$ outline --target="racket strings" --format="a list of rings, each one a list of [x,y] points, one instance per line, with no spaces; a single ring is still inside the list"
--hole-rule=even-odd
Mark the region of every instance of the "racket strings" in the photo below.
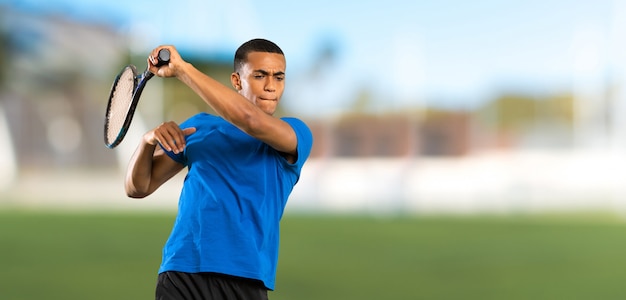
[[[107,139],[109,144],[116,140],[122,129],[126,120],[132,101],[135,85],[135,72],[130,68],[126,68],[120,75],[119,79],[116,83],[110,101],[110,108],[107,117],[107,131],[106,129]]]

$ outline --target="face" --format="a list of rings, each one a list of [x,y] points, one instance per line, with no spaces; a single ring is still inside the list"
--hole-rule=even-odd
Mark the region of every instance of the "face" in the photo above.
[[[231,79],[233,85],[239,92],[242,95],[262,110],[268,114],[273,115],[276,109],[284,90],[285,82],[285,74],[286,64],[285,57],[281,54],[261,52],[252,52],[248,54],[247,61],[238,72],[232,74]]]

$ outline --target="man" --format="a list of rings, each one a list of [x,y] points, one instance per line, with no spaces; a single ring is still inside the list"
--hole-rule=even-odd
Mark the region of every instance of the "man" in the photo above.
[[[150,71],[161,77],[176,77],[192,89],[215,111],[218,116],[202,113],[196,115],[179,125],[173,122],[166,122],[146,133],[130,161],[125,184],[126,191],[129,197],[139,198],[147,196],[187,166],[188,170],[180,196],[177,216],[171,234],[164,247],[156,291],[156,299],[267,299],[267,290],[274,290],[279,241],[279,223],[290,192],[299,178],[301,169],[310,152],[313,143],[310,129],[301,121],[294,118],[277,118],[273,116],[284,90],[286,62],[282,50],[273,42],[262,39],[253,39],[241,45],[236,51],[231,81],[234,91],[204,74],[182,59],[173,46],[162,46],[154,49],[148,59]],[[158,50],[168,48],[171,52],[169,65],[155,67]]]

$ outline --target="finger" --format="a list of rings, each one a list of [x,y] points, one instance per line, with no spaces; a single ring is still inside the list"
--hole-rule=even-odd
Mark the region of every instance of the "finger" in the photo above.
[[[173,152],[173,143],[170,143],[171,139],[167,133],[165,134],[161,131],[155,131],[155,139],[166,151]]]
[[[172,149],[170,145],[165,141],[168,141],[164,138],[158,135],[155,135],[155,139],[160,146],[165,150],[169,152],[172,152]]]
[[[151,54],[147,59],[148,66],[148,70],[154,74],[156,75],[158,68],[155,66],[156,62],[155,57]]]
[[[173,147],[175,153],[179,153],[184,151],[184,148],[186,143],[185,138],[181,130],[179,130],[174,134],[172,135],[172,139],[170,142],[174,144]]]
[[[178,134],[173,134],[169,132],[167,132],[162,134],[162,144],[167,147],[168,150],[177,154],[182,151],[181,147],[182,141],[181,143],[180,138],[176,137],[180,135]]]
[[[153,49],[147,59],[148,65],[149,70],[155,75],[159,75],[159,70],[162,68],[160,67],[155,66],[159,63],[158,58],[158,54],[161,49],[166,48],[162,46],[160,46],[154,49]]]
[[[159,51],[164,47],[160,46],[155,48],[150,52],[149,58],[148,56],[150,66],[155,66],[158,62],[158,55]]]
[[[168,122],[165,127],[165,132],[164,130],[163,136],[166,141],[165,141],[175,153],[179,153],[183,151],[186,143],[184,132],[180,128],[176,123],[172,122]]]
[[[175,148],[175,141],[173,137],[176,131],[176,125],[172,125],[170,121],[165,123],[163,123],[154,129],[154,136],[157,141],[168,151],[173,151]]]
[[[194,127],[188,127],[190,128],[186,128],[182,130],[184,136],[187,136],[196,132],[196,128]]]

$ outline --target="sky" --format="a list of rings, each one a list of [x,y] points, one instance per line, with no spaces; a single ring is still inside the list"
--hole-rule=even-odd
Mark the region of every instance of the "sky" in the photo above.
[[[294,107],[303,111],[333,112],[347,109],[353,96],[365,87],[380,100],[374,105],[378,110],[419,105],[435,105],[460,108],[472,108],[497,93],[508,90],[521,90],[536,93],[568,90],[582,79],[598,85],[609,76],[619,77],[625,64],[626,47],[622,39],[626,38],[625,0],[489,0],[467,1],[461,0],[421,1],[389,0],[339,1],[237,0],[227,1],[181,0],[176,1],[154,0],[113,1],[105,0],[0,0],[0,2],[26,10],[59,14],[83,21],[109,24],[121,32],[134,36],[130,48],[139,53],[148,51],[158,44],[172,44],[187,55],[202,55],[206,53],[232,53],[237,46],[250,38],[263,37],[275,41],[283,48],[288,60],[288,75],[296,87],[287,96],[300,99]],[[334,55],[320,57],[323,50]]]

